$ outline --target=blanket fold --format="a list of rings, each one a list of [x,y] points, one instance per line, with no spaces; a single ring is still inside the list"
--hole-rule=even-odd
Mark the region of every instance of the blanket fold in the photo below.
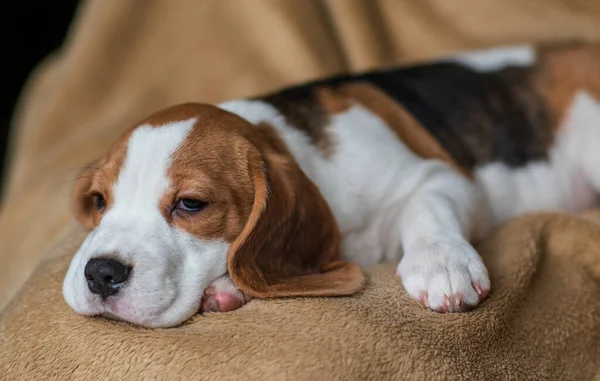
[[[5,380],[62,379],[232,379],[357,380],[491,380],[590,379],[600,377],[600,228],[594,219],[558,214],[540,214],[523,217],[507,224],[477,247],[490,270],[492,290],[487,300],[471,312],[459,314],[440,314],[424,309],[404,292],[392,263],[367,269],[369,283],[365,290],[354,297],[271,300],[255,300],[235,312],[197,316],[178,328],[153,330],[104,319],[78,316],[62,301],[61,286],[70,255],[43,265],[0,319],[0,370]]]

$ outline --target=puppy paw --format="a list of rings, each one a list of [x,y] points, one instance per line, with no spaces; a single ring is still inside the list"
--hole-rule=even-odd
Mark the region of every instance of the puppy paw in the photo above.
[[[241,292],[234,284],[229,276],[226,275],[219,278],[209,285],[205,291],[201,302],[200,313],[211,312],[228,312],[238,309],[251,300],[251,297]]]
[[[403,285],[408,293],[427,307],[441,313],[465,311],[475,306],[488,295],[490,284],[487,270],[480,257],[470,244],[463,240],[452,240],[450,241],[441,241],[412,247],[406,251],[403,258],[398,267],[397,273],[402,279]]]

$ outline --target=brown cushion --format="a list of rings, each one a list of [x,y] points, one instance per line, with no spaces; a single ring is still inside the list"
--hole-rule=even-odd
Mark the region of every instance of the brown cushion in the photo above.
[[[88,318],[76,315],[62,301],[61,286],[70,256],[43,265],[0,319],[0,371],[6,380],[69,379],[200,379],[315,380],[454,379],[458,380],[525,379],[587,379],[600,376],[600,228],[598,214],[585,218],[554,214],[528,216],[509,223],[478,247],[491,273],[492,291],[486,301],[471,313],[442,315],[424,309],[404,292],[391,264],[368,269],[369,285],[365,291],[354,297],[253,301],[236,312],[198,316],[180,327],[169,329],[144,329],[99,318]]]

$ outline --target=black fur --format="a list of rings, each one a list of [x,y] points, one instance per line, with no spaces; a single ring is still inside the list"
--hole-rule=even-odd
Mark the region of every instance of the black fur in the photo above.
[[[353,76],[343,76],[322,80],[291,88],[260,98],[278,108],[288,119],[291,124],[306,131],[313,141],[321,136],[327,124],[327,113],[320,106],[316,98],[315,89],[320,86],[336,87],[341,84],[355,82],[367,82],[377,87],[404,107],[432,134],[463,168],[470,170],[477,166],[492,162],[502,162],[513,168],[522,166],[534,160],[547,160],[548,151],[553,139],[552,114],[541,95],[537,93],[533,81],[533,68],[510,67],[494,72],[481,73],[455,63],[436,63],[376,72]]]
[[[304,131],[311,140],[312,143],[316,145],[323,139],[327,139],[325,132],[325,127],[329,121],[328,113],[322,108],[317,99],[314,91],[315,86],[311,84],[304,85],[288,89],[266,96],[260,99],[277,108],[286,119],[289,124]]]

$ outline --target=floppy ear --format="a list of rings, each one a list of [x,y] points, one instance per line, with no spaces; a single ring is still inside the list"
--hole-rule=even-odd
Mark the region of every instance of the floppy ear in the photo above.
[[[360,290],[365,282],[365,276],[358,265],[340,261],[341,234],[330,209],[317,188],[288,155],[270,152],[254,160],[250,160],[249,171],[253,181],[255,190],[253,207],[246,225],[238,238],[232,243],[228,256],[228,272],[235,284],[245,293],[255,297],[264,298],[294,296],[333,296],[350,295]]]
[[[84,226],[89,229],[95,227],[94,218],[95,199],[88,192],[90,189],[92,181],[92,176],[101,160],[97,160],[86,168],[78,177],[75,181],[72,196],[72,208],[75,218]]]

